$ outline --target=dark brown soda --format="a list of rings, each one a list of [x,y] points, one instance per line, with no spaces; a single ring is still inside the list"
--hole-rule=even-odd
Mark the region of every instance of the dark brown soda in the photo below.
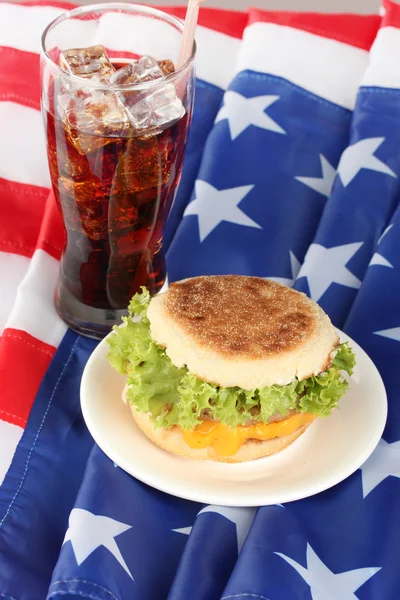
[[[66,250],[61,260],[60,281],[75,298],[89,306],[105,309],[124,309],[141,286],[146,286],[152,295],[158,292],[164,283],[166,275],[165,259],[162,246],[163,230],[180,177],[183,155],[188,127],[186,113],[179,121],[155,135],[119,137],[92,136],[88,141],[88,134],[77,131],[67,131],[61,119],[45,112],[50,173],[56,199],[62,213],[67,235]],[[78,150],[74,141],[81,135],[86,136],[84,147],[89,149],[86,153]]]

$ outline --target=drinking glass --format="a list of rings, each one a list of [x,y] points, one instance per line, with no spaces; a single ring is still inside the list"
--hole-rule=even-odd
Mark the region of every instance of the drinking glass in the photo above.
[[[101,338],[121,319],[132,296],[144,286],[154,295],[161,289],[167,277],[163,244],[163,231],[179,182],[193,104],[195,44],[190,58],[182,67],[175,70],[182,38],[183,23],[176,18],[146,6],[114,3],[82,7],[63,14],[51,23],[43,33],[41,58],[42,106],[47,142],[48,159],[53,190],[66,229],[66,242],[61,259],[55,302],[59,315],[73,329],[87,336]]]

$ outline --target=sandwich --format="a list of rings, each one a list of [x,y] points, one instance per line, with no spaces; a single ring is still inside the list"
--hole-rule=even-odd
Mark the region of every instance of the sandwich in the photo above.
[[[150,440],[165,450],[186,457],[224,462],[244,462],[274,454],[291,444],[317,419],[329,416],[348,387],[346,374],[351,375],[355,362],[354,354],[347,343],[340,343],[338,335],[329,318],[319,306],[305,295],[272,281],[263,278],[231,275],[194,277],[171,284],[168,290],[151,298],[146,288],[132,298],[129,307],[129,317],[107,337],[109,347],[108,358],[111,365],[127,378],[122,400],[130,406],[137,425]]]

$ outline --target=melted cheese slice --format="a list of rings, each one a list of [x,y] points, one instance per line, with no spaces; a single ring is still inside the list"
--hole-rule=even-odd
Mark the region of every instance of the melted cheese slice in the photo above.
[[[301,414],[295,414],[281,421],[267,424],[259,423],[249,426],[239,426],[233,429],[218,422],[207,420],[197,426],[191,431],[182,431],[183,437],[185,441],[191,448],[200,449],[211,446],[219,456],[233,456],[247,440],[252,439],[263,441],[292,434],[300,427],[314,420],[315,416],[309,413],[303,413]]]

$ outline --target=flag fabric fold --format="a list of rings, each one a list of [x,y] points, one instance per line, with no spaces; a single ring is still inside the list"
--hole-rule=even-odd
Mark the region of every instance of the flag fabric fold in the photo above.
[[[373,17],[359,17],[358,37],[348,31],[347,21],[332,15],[320,16],[318,28],[316,15],[305,15],[296,22],[292,14],[251,11],[237,60],[236,73],[225,95],[213,129],[207,139],[193,194],[168,252],[169,279],[174,281],[191,275],[231,273],[249,274],[273,278],[281,282],[290,283],[294,281],[314,235],[332,187],[338,162],[347,142],[358,85],[366,68],[372,28],[377,27],[377,19]],[[184,246],[187,260],[178,260]]]
[[[400,80],[396,62],[400,41],[400,6],[385,0],[383,17],[252,11],[245,13],[207,9],[200,11],[195,108],[182,179],[166,231],[169,281],[200,274],[235,273],[268,277],[307,293],[327,311],[331,318],[360,344],[377,364],[388,391],[389,418],[380,443],[363,467],[339,485],[319,495],[296,502],[253,509],[198,504],[160,493],[126,474],[95,445],[83,421],[79,401],[79,378],[96,343],[67,330],[55,312],[52,299],[65,235],[49,182],[39,105],[39,39],[42,28],[69,5],[50,1],[0,5],[0,122],[0,274],[2,285],[0,308],[0,596],[6,600],[72,599],[117,600],[230,600],[234,598],[269,600],[341,599],[394,600],[400,596],[397,561],[399,551],[400,427],[397,375],[400,352],[400,230],[398,137]],[[183,19],[183,8],[166,9]]]
[[[369,54],[369,63],[363,75],[357,95],[356,105],[350,129],[348,146],[342,154],[338,166],[332,192],[326,206],[313,242],[308,251],[298,277],[296,288],[309,293],[314,300],[319,302],[339,327],[343,325],[369,264],[390,267],[374,250],[379,238],[385,229],[398,203],[399,191],[400,160],[395,150],[399,142],[399,107],[400,81],[393,60],[394,48],[400,47],[400,30],[395,24],[396,11],[392,9],[386,14]]]
[[[199,508],[195,503],[186,502],[153,490],[122,471],[95,446],[89,458],[83,482],[74,506],[70,514],[64,541],[49,589],[48,598],[57,598],[67,594],[71,597],[82,592],[81,579],[85,580],[84,593],[106,600],[110,597],[139,599],[144,598],[167,598],[187,537],[178,531],[183,522],[192,522]],[[116,502],[116,489],[120,500]]]

